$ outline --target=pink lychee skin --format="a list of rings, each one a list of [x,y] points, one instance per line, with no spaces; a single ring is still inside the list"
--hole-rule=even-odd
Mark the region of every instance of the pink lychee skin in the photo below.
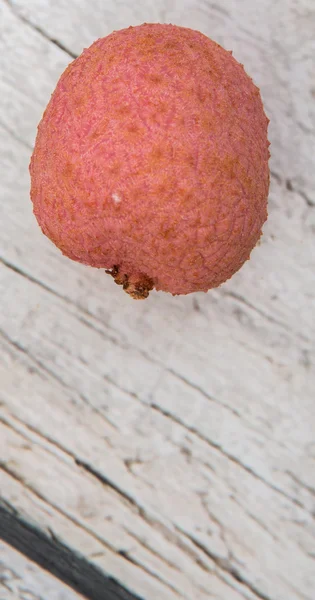
[[[258,89],[231,54],[199,32],[171,25],[145,24],[119,31],[97,41],[69,66],[61,77],[39,125],[35,148],[31,161],[31,196],[36,217],[44,233],[71,259],[100,268],[118,270],[121,276],[137,285],[144,277],[157,289],[179,294],[208,290],[221,284],[240,268],[259,239],[266,218],[269,183],[267,123]]]

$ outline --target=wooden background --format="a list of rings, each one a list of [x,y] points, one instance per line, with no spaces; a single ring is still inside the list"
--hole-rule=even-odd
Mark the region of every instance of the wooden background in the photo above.
[[[139,598],[146,600],[315,600],[315,274],[315,0],[58,0],[0,0],[0,330],[0,537],[92,599]],[[144,22],[170,22],[199,29],[232,51],[260,87],[270,123],[271,161],[269,216],[261,243],[242,270],[218,290],[182,297],[153,292],[145,302],[133,302],[105,273],[70,262],[43,236],[34,219],[29,198],[28,166],[38,122],[58,79],[68,63],[95,39],[116,29]],[[80,597],[5,544],[0,543],[0,598],[69,600]],[[8,576],[8,568],[19,578],[19,586]]]

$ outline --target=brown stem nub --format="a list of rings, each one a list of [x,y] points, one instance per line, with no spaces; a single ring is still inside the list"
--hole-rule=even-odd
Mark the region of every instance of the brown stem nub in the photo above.
[[[140,274],[136,277],[129,277],[128,274],[121,272],[120,267],[115,264],[112,269],[106,270],[104,271],[109,274],[113,277],[116,284],[122,285],[124,290],[133,298],[137,300],[145,299],[149,296],[149,292],[153,289],[154,285],[153,280],[144,274]]]

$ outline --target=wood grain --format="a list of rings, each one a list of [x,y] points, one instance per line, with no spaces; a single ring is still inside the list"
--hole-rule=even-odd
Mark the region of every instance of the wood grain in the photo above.
[[[315,11],[312,0],[249,3],[195,1],[146,3],[86,1],[0,1],[0,221],[0,306],[0,495],[3,518],[26,524],[41,540],[85,566],[78,586],[57,566],[43,564],[89,598],[102,598],[91,588],[94,572],[102,583],[114,580],[116,598],[125,593],[144,599],[289,600],[313,600],[315,592],[315,439],[314,202],[315,178],[312,164],[315,146],[314,72]],[[179,298],[156,293],[140,305],[127,298],[105,273],[71,263],[42,235],[34,219],[29,198],[28,164],[38,121],[61,72],[76,54],[98,37],[115,29],[145,21],[169,21],[201,29],[233,52],[261,88],[270,122],[272,173],[268,220],[262,242],[243,269],[217,291]]]
[[[35,600],[78,600],[83,598],[50,574],[39,567],[33,562],[1,540],[0,545],[0,596],[1,600]],[[12,523],[15,528],[17,522],[15,518]]]
[[[6,502],[2,503],[0,498],[0,520],[2,537],[47,571],[49,571],[70,585],[76,590],[83,593],[86,597],[98,600],[140,600],[134,596],[128,593],[111,578],[107,577],[98,569],[94,567],[86,560],[59,542],[55,535],[49,530],[46,534],[27,520]],[[25,582],[18,586],[18,590],[13,588],[13,582],[21,579],[12,568],[8,569],[4,567],[0,582],[0,591],[1,595],[1,579],[3,589],[14,592],[21,592],[23,599],[27,594],[33,600],[33,592],[25,588]],[[66,591],[59,584],[59,595]],[[41,577],[43,571],[37,568]],[[39,586],[34,586],[37,594]],[[47,583],[51,585],[51,577]],[[45,588],[45,600],[47,597]],[[74,598],[74,594],[68,596]],[[12,548],[10,552],[12,557]]]

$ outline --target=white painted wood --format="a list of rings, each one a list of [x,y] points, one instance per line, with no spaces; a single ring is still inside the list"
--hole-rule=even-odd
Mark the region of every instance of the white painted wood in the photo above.
[[[0,0],[0,258],[0,348],[0,496],[41,529],[52,534],[140,597],[148,599],[225,599],[313,600],[315,595],[315,438],[314,204],[315,180],[312,163],[315,147],[314,76],[315,4],[309,0],[252,3],[248,1],[199,2],[87,2]],[[261,88],[271,124],[272,173],[269,216],[263,239],[247,265],[219,290],[182,298],[153,293],[146,302],[135,303],[102,272],[77,265],[63,257],[41,233],[33,217],[29,197],[28,164],[38,121],[58,78],[72,57],[51,40],[55,40],[74,55],[101,35],[127,25],[158,20],[196,27],[232,50]]]
[[[5,543],[0,540],[0,600],[77,600],[81,597],[75,593],[53,576],[41,569],[34,563]]]

